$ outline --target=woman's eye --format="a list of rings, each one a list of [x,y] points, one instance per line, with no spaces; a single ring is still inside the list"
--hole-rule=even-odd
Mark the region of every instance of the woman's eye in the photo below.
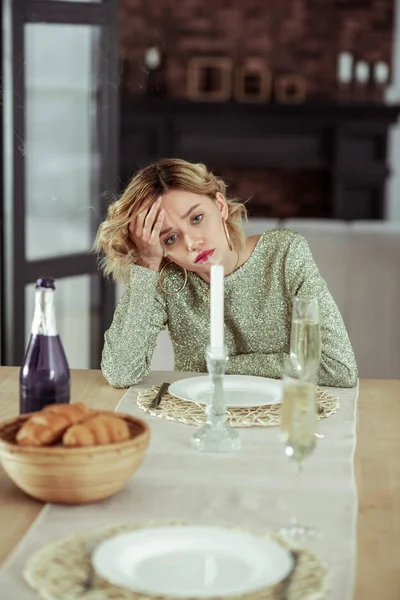
[[[174,243],[176,240],[176,235],[174,235],[167,238],[167,240],[165,242],[166,245],[170,245]]]
[[[198,215],[193,218],[192,222],[196,224],[197,223],[201,222],[203,218],[203,217],[202,213],[201,215]]]

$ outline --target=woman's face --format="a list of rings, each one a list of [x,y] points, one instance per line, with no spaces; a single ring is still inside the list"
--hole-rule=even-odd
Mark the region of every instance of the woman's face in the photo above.
[[[209,274],[211,265],[217,263],[226,265],[231,253],[229,249],[222,221],[228,217],[228,207],[222,194],[217,193],[215,201],[208,197],[178,190],[173,190],[163,195],[160,208],[165,210],[164,222],[160,234],[160,239],[167,257],[181,267],[203,275]]]

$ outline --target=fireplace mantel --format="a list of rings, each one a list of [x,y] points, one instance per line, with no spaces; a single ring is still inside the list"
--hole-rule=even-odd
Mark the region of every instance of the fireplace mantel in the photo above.
[[[139,167],[164,157],[179,157],[187,160],[226,167],[322,169],[328,172],[331,180],[331,217],[341,219],[384,219],[385,184],[389,171],[387,161],[387,139],[389,126],[397,121],[400,105],[317,103],[290,105],[269,104],[205,103],[159,98],[138,98],[124,96],[121,107],[121,180],[124,185]]]

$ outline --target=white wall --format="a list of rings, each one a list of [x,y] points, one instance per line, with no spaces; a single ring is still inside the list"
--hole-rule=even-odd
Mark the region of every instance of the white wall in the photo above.
[[[392,128],[389,143],[389,161],[392,174],[388,182],[387,190],[386,213],[386,218],[392,221],[400,221],[400,123]],[[396,6],[395,25],[394,39],[393,60],[392,84],[387,92],[386,99],[391,103],[400,103],[400,0],[397,0]]]

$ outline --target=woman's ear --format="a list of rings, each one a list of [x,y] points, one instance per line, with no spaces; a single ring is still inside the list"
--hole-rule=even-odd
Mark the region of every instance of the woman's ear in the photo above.
[[[227,202],[225,198],[222,193],[218,192],[217,192],[215,196],[215,202],[220,212],[223,219],[224,220],[226,220],[228,216],[228,207]]]

